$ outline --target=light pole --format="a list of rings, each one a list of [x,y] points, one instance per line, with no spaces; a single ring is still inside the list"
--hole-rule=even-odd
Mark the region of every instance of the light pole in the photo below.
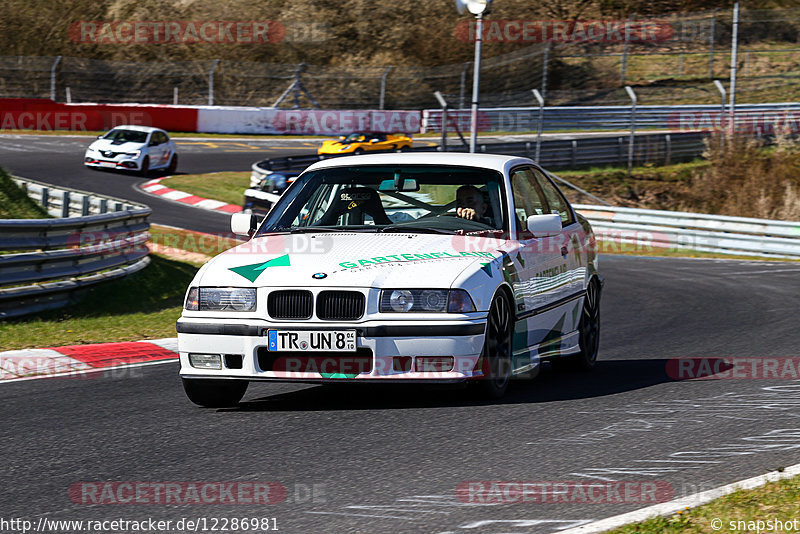
[[[483,24],[483,16],[490,12],[492,0],[456,0],[456,6],[459,13],[463,13],[467,11],[476,17],[477,22],[476,27],[475,52],[473,75],[473,88],[471,112],[470,153],[476,152],[477,136],[478,110],[479,94],[480,68]]]

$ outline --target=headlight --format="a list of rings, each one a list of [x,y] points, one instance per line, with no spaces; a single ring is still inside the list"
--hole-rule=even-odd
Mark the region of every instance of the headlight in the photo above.
[[[431,289],[425,289],[397,290],[382,290],[380,301],[379,311],[387,313],[403,313],[407,312],[428,313],[464,313],[476,311],[470,295],[464,290],[460,289],[453,290]]]
[[[127,153],[125,153],[125,156],[132,157],[137,157],[141,154],[141,150],[138,150],[133,152]]]
[[[255,288],[191,288],[187,295],[185,306],[185,310],[198,311],[233,311],[244,312],[256,310],[256,292]]]

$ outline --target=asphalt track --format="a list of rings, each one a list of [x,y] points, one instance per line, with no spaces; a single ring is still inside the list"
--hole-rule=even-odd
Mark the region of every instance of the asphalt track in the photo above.
[[[174,363],[135,368],[90,379],[52,379],[0,384],[3,419],[0,455],[3,459],[2,518],[96,520],[126,519],[275,518],[281,532],[458,532],[471,533],[550,532],[646,506],[627,496],[621,504],[551,496],[550,502],[508,504],[463,502],[455,491],[465,481],[603,482],[610,480],[657,483],[679,497],[800,462],[800,382],[791,379],[674,381],[666,372],[668,359],[680,357],[780,358],[797,356],[796,311],[800,305],[800,264],[602,256],[601,269],[606,279],[602,303],[601,361],[593,374],[573,374],[557,369],[543,372],[535,381],[516,383],[501,403],[475,401],[464,390],[411,388],[367,389],[254,383],[238,409],[202,410],[185,400]],[[287,500],[269,506],[196,504],[81,504],[71,501],[68,488],[79,482],[275,481],[287,488]],[[86,189],[102,183],[131,195],[137,178],[85,172],[65,139],[52,154],[11,152],[4,137],[0,142],[0,164],[20,175]],[[187,150],[183,171],[246,170],[254,158],[211,148],[195,159]],[[190,227],[202,230],[214,214],[166,203]],[[157,210],[153,220],[168,222],[160,204],[149,202]]]

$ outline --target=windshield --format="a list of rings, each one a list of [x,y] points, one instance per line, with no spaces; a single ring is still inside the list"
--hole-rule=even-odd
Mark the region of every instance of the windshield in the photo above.
[[[503,175],[496,171],[478,168],[435,165],[393,165],[389,166],[359,166],[328,168],[305,173],[287,191],[267,217],[257,235],[285,231],[330,231],[336,229],[346,229],[363,231],[457,233],[478,232],[507,229]]]
[[[351,133],[345,137],[342,141],[343,143],[364,142],[366,139],[366,134],[362,133]]]
[[[130,142],[139,143],[144,143],[147,138],[147,132],[123,129],[115,129],[108,132],[103,138],[111,140],[118,143]]]

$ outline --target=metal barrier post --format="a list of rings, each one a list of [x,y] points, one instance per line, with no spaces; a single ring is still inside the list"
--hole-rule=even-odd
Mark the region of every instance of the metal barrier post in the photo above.
[[[544,101],[543,97],[536,88],[531,90],[539,105],[539,112],[536,141],[535,160],[538,164],[540,157],[541,138],[543,127],[543,123]]]
[[[625,37],[621,68],[621,84],[624,85],[626,81],[627,60],[630,40],[630,21],[632,21],[636,14],[630,16],[630,18],[625,24]]]
[[[711,20],[710,25],[709,48],[709,78],[713,80],[714,74],[713,70],[714,68],[714,56],[715,34],[715,25],[716,17],[718,9],[715,8],[713,11]]]
[[[69,191],[64,191],[62,195],[62,199],[61,216],[63,218],[68,218],[70,215],[70,195]]]
[[[393,66],[387,66],[381,78],[380,94],[379,101],[379,109],[383,110],[384,108],[385,97],[386,85],[386,81],[389,74]]]
[[[713,82],[715,86],[721,95],[721,105],[720,126],[722,130],[724,127],[722,121],[726,120],[725,119],[725,111],[726,91],[722,83],[718,80],[714,80]]]
[[[739,1],[734,3],[732,41],[731,63],[730,84],[730,126],[730,135],[733,136],[735,132],[735,105],[736,83],[736,78],[738,55],[738,36],[739,14]]]
[[[213,62],[208,75],[209,80],[208,89],[208,105],[213,107],[214,103],[214,71],[220,60],[216,58]]]
[[[50,99],[55,101],[56,95],[56,68],[63,56],[58,55],[51,67],[50,90]]]
[[[632,102],[631,110],[630,129],[630,134],[628,152],[628,167],[627,172],[629,176],[631,175],[633,163],[635,132],[635,123],[637,99],[634,90],[629,86],[625,86],[625,89]]]
[[[465,109],[465,96],[466,78],[466,74],[468,69],[472,62],[465,62],[462,70],[460,80],[460,92],[459,109]]]
[[[448,106],[440,91],[435,91],[434,94],[440,105],[442,114],[441,117],[441,150],[445,152],[447,151],[447,112]]]
[[[546,95],[547,79],[548,68],[551,43],[550,41],[547,41],[545,45],[544,56],[543,60],[542,73],[542,84],[541,89],[542,99]]]

